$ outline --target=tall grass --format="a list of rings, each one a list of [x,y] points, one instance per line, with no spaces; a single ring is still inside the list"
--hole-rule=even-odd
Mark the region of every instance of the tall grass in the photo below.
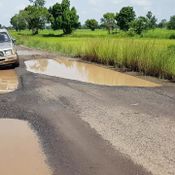
[[[175,30],[160,29],[153,29],[155,30],[150,30],[145,32],[143,35],[144,38],[149,38],[164,39],[175,39]]]
[[[20,35],[14,32],[12,33],[16,38],[19,43],[27,46],[32,47],[38,48],[53,52],[60,52],[64,54],[77,57],[81,57],[88,60],[119,67],[123,68],[127,68],[131,70],[136,71],[142,72],[147,75],[151,75],[166,78],[171,79],[175,77],[175,41],[171,40],[163,40],[130,38],[122,38],[100,37],[77,37],[73,36],[63,37],[52,37],[40,35],[36,36],[32,36],[25,33],[25,34]]]

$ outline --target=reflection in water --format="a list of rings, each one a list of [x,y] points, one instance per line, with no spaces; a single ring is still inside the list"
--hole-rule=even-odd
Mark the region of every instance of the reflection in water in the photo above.
[[[159,85],[139,78],[115,71],[101,67],[91,64],[84,63],[71,60],[61,59],[57,60],[47,59],[37,59],[39,60],[34,60],[26,61],[25,63],[27,67],[27,70],[36,73],[59,77],[73,80],[77,80],[79,81],[92,83],[101,85],[116,86],[125,86],[146,87],[154,87],[159,86]]]
[[[0,70],[0,94],[10,92],[16,90],[18,85],[18,80],[15,70]]]
[[[35,134],[30,128],[27,122],[25,121],[10,119],[1,119],[0,122],[0,141],[1,139],[0,148],[0,174],[3,175],[50,175],[51,173],[50,169],[47,166],[45,162],[45,157],[42,152],[37,138]]]

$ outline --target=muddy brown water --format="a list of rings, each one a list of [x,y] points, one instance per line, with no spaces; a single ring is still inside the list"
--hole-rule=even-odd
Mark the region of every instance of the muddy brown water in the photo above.
[[[86,82],[100,85],[117,86],[123,86],[144,87],[156,87],[161,85],[148,81],[129,75],[122,73],[109,69],[92,64],[85,63],[76,61],[75,60],[61,59],[56,60],[48,59],[38,59],[36,60],[30,60],[25,62],[28,71],[35,73],[58,77],[67,79],[76,80],[83,82]]]
[[[18,85],[18,78],[15,70],[0,70],[0,94],[11,92],[17,89]]]
[[[31,129],[28,123],[29,122],[19,120],[9,119],[0,119],[0,170],[0,174],[3,175],[51,175],[51,171],[50,169],[47,165],[45,161],[46,159],[43,153],[39,143],[36,135]]]

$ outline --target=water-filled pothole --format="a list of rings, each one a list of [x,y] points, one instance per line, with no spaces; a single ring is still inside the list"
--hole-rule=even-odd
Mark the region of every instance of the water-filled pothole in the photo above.
[[[0,70],[0,94],[11,92],[17,89],[18,85],[18,80],[17,75],[15,71],[16,70]]]
[[[45,161],[45,157],[43,153],[37,138],[36,134],[32,131],[30,127],[26,121],[17,120],[13,119],[1,119],[0,122],[0,142],[1,140],[0,147],[0,174],[5,175],[51,175],[51,171],[47,165]]]
[[[36,60],[30,60],[25,62],[28,71],[35,73],[43,74],[67,79],[76,80],[100,85],[117,86],[123,86],[144,87],[156,87],[161,85],[148,81],[129,75],[122,73],[109,69],[104,68],[93,64],[84,63],[72,60],[62,59],[57,60],[47,59],[38,59]]]

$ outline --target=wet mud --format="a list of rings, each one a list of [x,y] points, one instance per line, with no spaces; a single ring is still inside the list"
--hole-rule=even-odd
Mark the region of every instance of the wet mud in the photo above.
[[[126,74],[122,73],[109,69],[92,64],[84,63],[72,60],[62,59],[55,60],[49,59],[38,59],[36,60],[30,60],[25,62],[28,71],[35,73],[49,75],[47,76],[52,76],[73,80],[78,80],[78,81],[90,83],[99,85],[116,86],[147,87],[157,87],[161,85],[149,81]]]
[[[18,78],[15,70],[11,69],[9,70],[0,70],[0,94],[2,94],[6,93],[11,92],[17,89],[18,85]]]
[[[14,119],[0,119],[0,141],[1,139],[0,146],[0,174],[5,175],[50,175],[52,174],[50,169],[47,165],[46,162],[46,158],[43,152],[37,137],[30,127],[27,121],[25,121]]]

